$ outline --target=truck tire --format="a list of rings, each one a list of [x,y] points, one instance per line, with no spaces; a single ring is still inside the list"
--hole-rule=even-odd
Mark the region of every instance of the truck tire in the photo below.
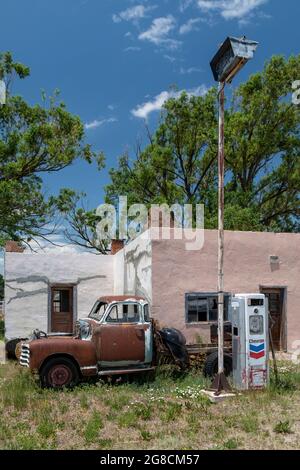
[[[6,350],[8,360],[9,359],[18,359],[16,353],[16,348],[19,342],[20,343],[21,341],[25,341],[28,339],[26,338],[15,338],[6,342],[5,348]]]
[[[56,357],[48,360],[42,367],[40,371],[40,378],[42,386],[48,388],[60,389],[65,388],[71,388],[77,385],[80,377],[78,369],[75,363],[71,359],[64,357]]]
[[[218,372],[218,351],[214,351],[214,352],[208,355],[205,362],[203,372],[205,377],[209,377],[213,378]],[[231,355],[225,353],[224,356],[224,371],[226,376],[230,375],[232,371],[232,359]]]

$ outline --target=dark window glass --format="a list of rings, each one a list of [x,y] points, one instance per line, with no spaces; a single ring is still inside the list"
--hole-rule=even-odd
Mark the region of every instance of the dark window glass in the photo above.
[[[207,322],[217,322],[218,318],[218,299],[217,295],[193,294],[186,294],[186,315],[188,323]],[[224,321],[228,321],[228,312],[229,298],[228,294],[224,296]]]
[[[108,322],[116,323],[114,322],[123,323],[136,323],[140,322],[140,306],[137,304],[120,304],[113,306],[106,320]]]
[[[70,294],[69,290],[54,290],[53,293],[53,311],[56,312],[69,312],[70,308]]]

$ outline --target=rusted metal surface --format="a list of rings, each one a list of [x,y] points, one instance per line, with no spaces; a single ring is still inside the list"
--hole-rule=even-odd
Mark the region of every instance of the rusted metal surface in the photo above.
[[[256,41],[248,40],[246,37],[238,38],[228,36],[215,55],[210,64],[212,69],[215,80],[219,82],[225,82],[230,83],[238,72],[249,60],[253,58],[254,53],[257,48],[258,44]]]
[[[110,370],[106,370],[100,371],[98,375],[101,376],[110,376],[124,374],[133,374],[147,372],[155,370],[155,367],[147,367],[143,368],[136,368],[126,369]]]
[[[40,370],[45,360],[55,355],[60,356],[66,355],[75,359],[80,369],[89,366],[95,367],[97,364],[96,350],[94,344],[90,341],[85,341],[72,337],[64,337],[54,338],[53,337],[44,339],[31,341],[28,343],[30,348],[30,360],[29,364],[31,369]],[[95,375],[95,369],[93,374],[93,369],[82,369],[82,375]]]
[[[180,353],[183,347],[188,364],[188,356],[185,346],[185,339],[177,329],[163,329],[158,331],[159,326],[155,321],[144,318],[144,306],[147,302],[142,297],[132,296],[108,296],[100,298],[102,303],[106,301],[108,305],[103,316],[98,320],[88,318],[79,320],[76,324],[76,336],[68,337],[64,336],[50,337],[45,333],[37,334],[35,338],[22,345],[20,364],[31,369],[40,371],[45,370],[44,366],[49,359],[56,358],[61,358],[62,362],[56,361],[53,371],[53,376],[49,378],[48,382],[58,387],[62,384],[70,382],[67,375],[70,368],[64,363],[63,358],[73,359],[77,364],[83,376],[110,375],[119,375],[153,370],[161,358],[169,363],[178,364],[182,369],[183,363]],[[122,316],[110,316],[118,303],[123,305],[119,312]],[[134,305],[131,313],[138,313],[129,318],[127,307]],[[167,340],[163,338],[165,334],[169,335]],[[126,310],[122,311],[125,304]],[[137,303],[139,308],[134,307]]]
[[[145,332],[150,328],[150,324],[127,324],[102,324],[93,330],[93,339],[100,362],[102,365],[111,363],[115,361],[128,361],[128,364],[133,363],[145,362]]]
[[[224,341],[224,108],[225,92],[224,94],[225,83],[220,83],[219,88],[219,137],[218,160],[218,173],[219,177],[218,182],[218,339],[219,343],[218,352],[218,373],[221,374],[224,372],[224,359],[223,355]]]

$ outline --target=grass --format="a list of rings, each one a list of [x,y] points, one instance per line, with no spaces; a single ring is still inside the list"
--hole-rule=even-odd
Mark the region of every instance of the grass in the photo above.
[[[58,392],[40,388],[36,380],[30,373],[13,362],[0,366],[0,449],[182,449],[298,449],[300,440],[300,368],[288,363],[279,363],[280,381],[276,384],[272,378],[269,388],[265,391],[244,393],[218,404],[212,404],[200,391],[210,384],[198,370],[181,376],[168,367],[161,367],[153,380],[124,382],[113,384],[106,382],[83,384],[71,391]]]
[[[86,443],[90,443],[94,442],[98,439],[100,430],[103,428],[103,422],[101,416],[98,411],[93,411],[92,415],[87,422],[84,432],[84,436]]]
[[[289,420],[285,420],[287,421],[281,421],[275,425],[274,430],[276,433],[283,434],[292,434],[292,429],[291,424]]]

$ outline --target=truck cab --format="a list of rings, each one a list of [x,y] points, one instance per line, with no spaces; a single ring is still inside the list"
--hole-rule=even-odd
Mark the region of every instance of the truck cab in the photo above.
[[[28,368],[39,373],[40,379],[43,386],[54,388],[68,387],[77,384],[81,378],[91,376],[118,375],[148,371],[154,369],[153,360],[153,326],[150,318],[148,302],[143,297],[129,296],[110,296],[100,297],[95,303],[88,317],[77,321],[74,334],[70,336],[64,335],[49,335],[38,330],[34,332],[33,337],[21,345],[20,365]]]

